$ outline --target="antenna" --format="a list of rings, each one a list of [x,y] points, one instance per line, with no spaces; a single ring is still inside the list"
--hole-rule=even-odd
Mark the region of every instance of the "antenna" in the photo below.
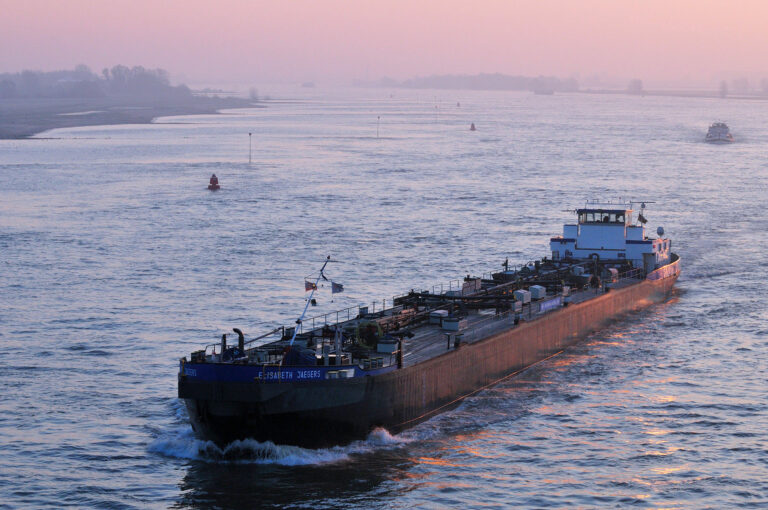
[[[629,203],[633,205],[636,204],[640,204],[642,209],[646,208],[646,204],[653,204],[657,203],[655,201],[641,200],[630,200]]]

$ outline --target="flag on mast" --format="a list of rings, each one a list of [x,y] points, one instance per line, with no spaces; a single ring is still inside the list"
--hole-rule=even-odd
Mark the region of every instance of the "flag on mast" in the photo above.
[[[332,294],[340,293],[343,292],[344,288],[342,284],[335,282],[331,281],[332,287]]]
[[[305,291],[317,290],[317,286],[314,282],[306,281],[305,279]]]

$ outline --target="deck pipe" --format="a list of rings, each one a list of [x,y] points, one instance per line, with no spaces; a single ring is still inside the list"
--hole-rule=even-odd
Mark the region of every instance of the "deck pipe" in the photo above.
[[[242,331],[238,328],[233,328],[233,331],[238,334],[238,347],[241,353],[243,353],[245,349],[244,346],[244,335]]]

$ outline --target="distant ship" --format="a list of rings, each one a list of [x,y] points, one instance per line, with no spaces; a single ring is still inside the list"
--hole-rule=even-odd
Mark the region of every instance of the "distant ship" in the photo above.
[[[534,94],[539,95],[552,95],[554,94],[554,90],[550,88],[538,88],[534,89]]]
[[[704,141],[711,143],[730,143],[734,142],[734,139],[730,132],[729,127],[723,122],[714,122],[709,128]]]
[[[632,203],[588,203],[576,213],[578,222],[565,224],[562,235],[550,239],[551,256],[513,268],[505,261],[503,271],[485,277],[469,276],[451,285],[411,291],[393,299],[392,307],[354,307],[312,318],[305,317],[330,256],[313,282],[305,280],[305,289],[312,290],[299,320],[246,341],[243,331],[233,328],[239,339],[233,346],[226,337],[179,360],[178,395],[185,402],[195,434],[220,444],[246,438],[313,447],[341,443],[364,437],[377,426],[395,433],[454,407],[466,398],[554,355],[614,318],[665,299],[680,274],[681,259],[672,251],[672,242],[659,226],[656,239],[646,235],[645,202],[635,211]]]

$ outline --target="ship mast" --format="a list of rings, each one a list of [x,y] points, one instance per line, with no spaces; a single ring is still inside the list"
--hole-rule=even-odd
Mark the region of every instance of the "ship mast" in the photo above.
[[[329,254],[326,260],[321,268],[317,277],[313,285],[311,293],[309,297],[306,301],[304,309],[300,317],[296,321],[297,326],[294,330],[290,343],[291,347],[292,346],[297,335],[300,326],[301,326],[303,319],[312,300],[312,298],[317,289],[317,286],[321,278],[325,277],[324,276],[323,272],[328,263],[332,260]]]

